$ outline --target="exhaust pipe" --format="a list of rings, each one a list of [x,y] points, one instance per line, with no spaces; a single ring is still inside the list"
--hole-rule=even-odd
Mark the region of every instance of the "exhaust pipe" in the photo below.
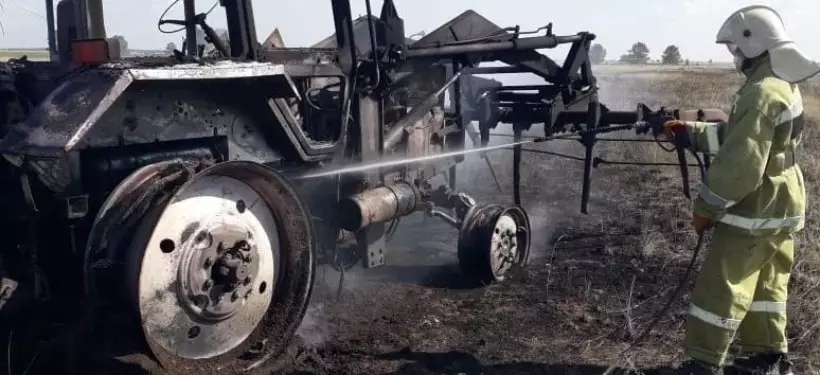
[[[400,182],[379,187],[350,196],[342,200],[339,207],[340,226],[344,229],[350,231],[357,231],[377,223],[384,222],[415,212],[421,201],[421,193],[412,184],[405,182]]]

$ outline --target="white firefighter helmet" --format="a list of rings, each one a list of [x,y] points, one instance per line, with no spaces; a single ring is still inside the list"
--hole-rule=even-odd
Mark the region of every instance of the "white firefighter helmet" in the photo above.
[[[752,5],[740,9],[730,15],[718,31],[716,38],[716,44],[726,44],[728,49],[735,57],[735,62],[738,70],[744,58],[755,58],[768,50],[773,72],[782,79],[793,83],[802,81],[820,73],[820,66],[809,59],[800,51],[786,32],[784,22],[778,13],[770,7],[762,5]]]

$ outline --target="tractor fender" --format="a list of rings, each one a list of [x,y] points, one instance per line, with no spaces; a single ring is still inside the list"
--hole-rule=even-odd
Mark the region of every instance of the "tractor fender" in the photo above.
[[[95,280],[100,270],[114,269],[116,264],[122,260],[122,247],[116,245],[122,241],[130,232],[133,225],[127,225],[128,217],[134,215],[135,206],[142,200],[160,198],[163,194],[167,200],[171,196],[164,191],[156,189],[156,184],[164,177],[171,176],[176,172],[182,172],[179,177],[190,177],[192,166],[191,162],[175,159],[147,165],[136,170],[118,184],[108,196],[96,214],[89,233],[84,252],[83,272],[85,293],[92,297],[100,297]]]

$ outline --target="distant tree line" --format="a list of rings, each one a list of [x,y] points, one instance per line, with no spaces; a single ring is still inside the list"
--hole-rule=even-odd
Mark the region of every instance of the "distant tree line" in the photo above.
[[[619,57],[618,62],[626,64],[647,64],[653,61],[650,55],[650,51],[647,45],[643,42],[635,42],[628,51]],[[680,50],[678,46],[673,44],[666,47],[659,58],[653,62],[668,65],[689,65],[689,60],[683,58]],[[607,51],[602,45],[596,43],[591,46],[589,53],[590,61],[594,64],[603,64],[607,62]]]
[[[129,52],[128,43],[124,36],[120,35],[114,35],[110,38],[116,40],[120,50],[120,55],[123,56],[127,56]]]

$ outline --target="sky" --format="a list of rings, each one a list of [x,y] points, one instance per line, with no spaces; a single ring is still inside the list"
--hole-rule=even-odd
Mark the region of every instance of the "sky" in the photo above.
[[[607,51],[607,59],[615,59],[627,51],[633,43],[641,41],[647,44],[652,58],[658,58],[667,45],[676,44],[684,57],[696,61],[730,61],[731,57],[725,48],[714,43],[715,34],[727,16],[741,7],[758,3],[772,6],[782,15],[791,36],[809,58],[820,61],[820,27],[815,23],[820,14],[820,0],[566,0],[561,2],[553,0],[394,0],[408,35],[421,31],[430,31],[468,9],[472,9],[502,27],[520,25],[523,30],[532,30],[552,22],[554,34],[566,35],[587,31],[597,35],[596,42],[602,44]],[[279,28],[288,47],[308,46],[334,33],[330,0],[253,0],[257,31],[261,42],[275,27]],[[108,35],[123,35],[132,49],[163,49],[168,42],[181,43],[185,33],[163,34],[156,27],[161,14],[174,0],[103,0]],[[44,0],[0,0],[2,7],[0,11],[0,48],[24,48],[43,47],[47,44]],[[225,26],[224,12],[218,7],[209,17],[209,24],[216,28]],[[366,15],[365,0],[351,0],[353,15]],[[197,0],[198,11],[208,10],[217,0]],[[182,18],[182,2],[171,10],[166,18]],[[567,51],[560,47],[544,53],[560,60]],[[372,0],[373,12],[378,15],[382,1]]]

